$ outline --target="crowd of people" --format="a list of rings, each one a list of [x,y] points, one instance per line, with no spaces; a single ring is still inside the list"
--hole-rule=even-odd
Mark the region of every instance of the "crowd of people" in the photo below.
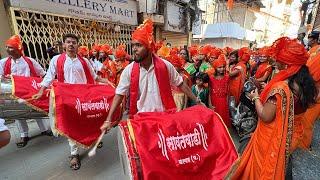
[[[320,79],[320,44],[318,46],[319,32],[312,32],[309,37],[310,52],[296,39],[282,37],[276,40],[272,45],[254,49],[243,47],[239,49],[234,49],[230,47],[220,48],[213,45],[193,45],[189,47],[170,47],[163,41],[153,42],[153,25],[151,20],[147,20],[133,32],[131,45],[133,54],[131,56],[127,53],[125,44],[114,48],[107,44],[96,44],[90,49],[85,46],[78,46],[79,40],[77,36],[72,34],[65,34],[63,41],[64,53],[53,56],[46,74],[35,59],[23,56],[21,39],[17,35],[9,39],[6,44],[9,58],[5,58],[0,61],[0,75],[5,76],[11,74],[25,76],[44,76],[41,90],[32,98],[36,99],[41,97],[45,88],[49,87],[53,80],[57,77],[58,81],[73,84],[82,84],[98,82],[106,83],[115,87],[115,96],[105,123],[101,126],[101,130],[110,130],[115,124],[110,122],[116,109],[122,102],[124,110],[131,117],[138,112],[159,112],[175,108],[179,111],[194,105],[200,104],[213,110],[220,115],[227,128],[232,128],[233,124],[229,111],[231,98],[237,106],[240,102],[245,82],[250,81],[255,85],[254,91],[244,93],[255,109],[258,119],[257,124],[238,161],[235,162],[228,175],[232,179],[258,179],[262,178],[283,179],[290,176],[290,155],[296,148],[310,149],[313,126],[320,113],[319,97]],[[80,168],[80,159],[77,145],[69,141],[71,149],[71,156],[70,167],[75,170]],[[28,143],[27,124],[23,121],[17,121],[21,137],[18,147],[24,147]],[[39,124],[40,130],[46,135],[51,135],[50,131]]]

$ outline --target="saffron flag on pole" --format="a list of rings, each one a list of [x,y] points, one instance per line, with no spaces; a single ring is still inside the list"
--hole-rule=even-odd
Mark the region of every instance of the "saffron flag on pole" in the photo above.
[[[82,147],[87,148],[91,146],[98,138],[101,132],[100,127],[106,119],[110,109],[115,93],[115,89],[108,85],[79,84],[70,84],[55,82],[52,87],[50,104],[53,106],[50,109],[50,115],[53,116],[53,131],[70,139]],[[117,120],[121,118],[120,108],[118,108],[114,116],[113,120]]]
[[[38,111],[43,112],[47,114],[49,111],[49,94],[50,90],[48,89],[39,100],[33,100],[32,97],[35,94],[40,90],[41,86],[40,84],[42,80],[42,78],[34,77],[14,76],[13,74],[12,78],[12,81],[13,85],[12,94],[14,98],[21,99],[29,106]]]
[[[228,0],[227,2],[227,6],[228,10],[231,10],[233,8],[234,0]]]
[[[120,128],[128,127],[128,131],[137,153],[140,158],[141,163],[142,179],[177,179],[181,180],[202,179],[223,179],[231,166],[238,157],[236,150],[228,131],[221,118],[218,114],[213,111],[202,106],[195,106],[179,112],[173,113],[156,113],[139,113],[131,120],[120,123]],[[137,164],[133,160],[131,166]],[[130,143],[126,137],[126,144]],[[133,178],[138,176],[133,174]]]

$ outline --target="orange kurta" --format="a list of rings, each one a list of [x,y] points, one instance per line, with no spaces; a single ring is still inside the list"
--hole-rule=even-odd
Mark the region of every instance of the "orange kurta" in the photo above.
[[[246,77],[246,67],[245,63],[241,62],[240,62],[234,67],[233,67],[232,71],[234,71],[237,67],[241,67],[240,73],[236,76],[231,78],[229,83],[230,92],[230,96],[234,96],[237,104],[239,103],[240,96],[242,92],[244,83],[245,83]]]
[[[233,166],[228,175],[232,179],[244,179],[248,180],[265,179],[285,179],[286,164],[287,164],[289,153],[289,149],[291,145],[291,139],[293,128],[294,113],[293,104],[293,97],[288,85],[283,81],[281,81],[276,83],[272,86],[264,103],[266,102],[269,97],[275,97],[277,104],[276,117],[272,122],[266,123],[259,118],[257,127],[250,140],[242,156]]]

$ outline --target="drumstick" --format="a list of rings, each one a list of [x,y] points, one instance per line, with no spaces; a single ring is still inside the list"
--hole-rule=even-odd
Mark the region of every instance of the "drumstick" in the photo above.
[[[91,157],[95,155],[96,154],[96,150],[98,145],[101,141],[103,137],[104,133],[105,135],[106,130],[105,130],[103,131],[102,131],[94,147],[89,151],[88,156]]]

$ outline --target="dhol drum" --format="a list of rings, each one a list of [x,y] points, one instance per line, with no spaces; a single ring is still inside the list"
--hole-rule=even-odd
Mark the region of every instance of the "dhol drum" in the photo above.
[[[46,117],[46,114],[37,111],[26,105],[23,100],[19,99],[15,99],[12,95],[13,86],[12,81],[11,79],[5,78],[1,78],[0,81],[0,118],[2,118],[7,120],[11,120],[32,119],[37,119],[41,118]]]
[[[124,121],[119,124],[118,129],[117,137],[118,141],[118,145],[119,151],[120,161],[123,171],[123,176],[127,179],[131,179],[129,180],[136,179],[140,179],[141,175],[140,176],[141,170],[141,166],[139,157],[134,146],[133,140],[131,136],[130,135],[129,129],[126,121]]]

